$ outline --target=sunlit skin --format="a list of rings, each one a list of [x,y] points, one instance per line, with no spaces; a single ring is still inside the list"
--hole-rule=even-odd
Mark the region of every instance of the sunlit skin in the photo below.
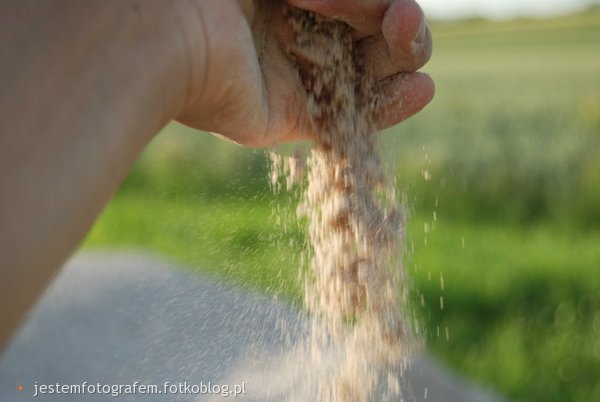
[[[287,50],[291,44],[282,18],[283,1],[269,0],[269,10],[258,20],[253,1],[215,0],[47,0],[7,0],[0,3],[0,183],[0,350],[4,347],[23,318],[67,258],[79,244],[146,144],[170,121],[175,120],[250,147],[264,147],[287,141],[311,138],[312,133],[307,130],[304,93]],[[418,112],[432,99],[434,89],[432,80],[425,74],[415,72],[427,62],[431,54],[431,37],[420,8],[413,0],[289,0],[292,5],[345,21],[355,29],[354,35],[389,102],[375,116],[380,128],[391,126]]]

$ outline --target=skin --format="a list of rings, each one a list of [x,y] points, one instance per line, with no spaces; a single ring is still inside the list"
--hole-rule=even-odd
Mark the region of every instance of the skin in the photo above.
[[[306,121],[304,90],[296,74],[296,66],[285,50],[291,46],[282,15],[284,0],[263,0],[261,8],[246,0],[47,0],[7,0],[0,3],[0,175],[0,351],[53,277],[84,237],[146,144],[170,121],[175,120],[249,147],[266,147],[282,142],[311,138]],[[396,124],[421,110],[434,96],[433,82],[426,74],[416,73],[431,56],[431,36],[419,6],[412,0],[289,0],[289,4],[346,22],[356,30],[354,36],[389,101],[375,116],[381,129]]]

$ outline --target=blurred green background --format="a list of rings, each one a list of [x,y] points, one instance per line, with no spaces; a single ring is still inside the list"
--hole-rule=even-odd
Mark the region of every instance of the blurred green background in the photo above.
[[[473,380],[492,387],[513,400],[535,402],[600,401],[600,12],[592,8],[584,13],[541,20],[523,19],[496,23],[480,19],[449,23],[433,23],[435,55],[426,69],[435,79],[438,92],[433,103],[419,115],[383,134],[385,148],[410,212],[406,264],[414,280],[414,302],[420,312],[430,351]],[[86,240],[84,247],[145,248],[163,253],[193,269],[298,302],[297,261],[303,234],[300,228],[277,226],[277,211],[293,211],[296,196],[272,195],[268,185],[266,153],[236,146],[172,124],[149,146]]]

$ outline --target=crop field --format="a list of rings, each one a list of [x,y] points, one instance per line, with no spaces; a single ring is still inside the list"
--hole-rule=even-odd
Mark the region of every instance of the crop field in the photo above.
[[[590,12],[548,19],[495,22],[480,20],[433,24],[435,51],[426,69],[436,80],[437,94],[432,104],[417,116],[382,134],[390,169],[394,171],[409,214],[405,264],[412,275],[415,305],[430,352],[474,381],[490,386],[514,401],[543,402],[587,402],[600,399],[600,12]],[[296,274],[303,237],[301,225],[277,226],[277,211],[293,211],[297,196],[272,195],[268,184],[265,152],[248,150],[174,124],[167,127],[146,150],[86,240],[83,248],[142,248],[157,252],[199,271],[295,302],[301,297]]]

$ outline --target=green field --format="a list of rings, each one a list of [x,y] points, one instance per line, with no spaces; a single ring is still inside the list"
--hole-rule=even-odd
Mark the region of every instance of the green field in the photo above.
[[[383,134],[387,156],[411,213],[406,249],[406,263],[414,281],[414,297],[431,352],[474,380],[495,388],[514,401],[545,402],[587,402],[600,399],[600,137],[600,13],[591,12],[552,19],[491,22],[481,20],[434,24],[435,52],[427,69],[438,85],[436,99],[423,113]],[[299,227],[281,229],[272,210],[293,210],[293,197],[271,195],[266,181],[267,163],[263,152],[247,150],[172,124],[148,148],[89,236],[84,247],[145,248],[161,252],[190,268],[299,302],[296,267],[303,236]],[[424,171],[430,172],[432,180],[424,180]]]

